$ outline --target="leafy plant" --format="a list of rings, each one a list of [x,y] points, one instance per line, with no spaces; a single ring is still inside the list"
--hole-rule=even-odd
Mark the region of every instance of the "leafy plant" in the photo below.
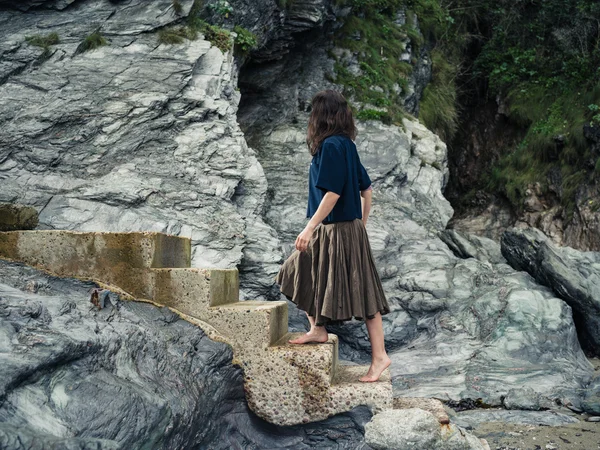
[[[183,11],[183,8],[181,3],[180,0],[172,0],[172,2],[173,8],[176,14],[181,15]]]
[[[256,36],[248,30],[240,26],[235,26],[234,31],[237,35],[235,39],[235,45],[240,49],[242,53],[246,53],[253,49],[257,47],[257,40]]]
[[[222,16],[226,18],[230,17],[229,16],[233,11],[233,9],[230,4],[227,0],[217,0],[216,2],[208,5],[208,8],[215,12],[217,14]]]

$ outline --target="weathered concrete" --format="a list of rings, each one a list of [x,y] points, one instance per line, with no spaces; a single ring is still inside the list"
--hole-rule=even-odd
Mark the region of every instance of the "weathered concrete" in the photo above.
[[[392,389],[389,370],[378,383],[360,383],[357,379],[368,371],[366,366],[338,366],[338,338],[332,334],[326,344],[294,346],[286,342],[292,337],[288,332],[288,311],[286,302],[239,301],[238,271],[234,269],[201,269],[185,267],[190,261],[190,240],[156,233],[81,233],[62,231],[0,233],[0,256],[35,266],[62,276],[84,278],[116,286],[138,299],[169,307],[204,330],[209,337],[230,344],[233,350],[233,362],[244,369],[245,391],[249,407],[261,418],[278,425],[292,425],[322,420],[361,405],[369,406],[374,412],[392,407]]]
[[[0,231],[26,230],[33,229],[38,225],[38,213],[36,209],[30,206],[26,206],[17,204],[5,203],[0,203]]]
[[[148,268],[177,267],[189,267],[191,248],[189,239],[157,233],[84,233],[49,230],[45,231],[19,231],[0,233],[0,258],[22,262],[60,276],[75,277],[85,279],[92,279],[116,286],[135,297],[152,299],[153,275]]]

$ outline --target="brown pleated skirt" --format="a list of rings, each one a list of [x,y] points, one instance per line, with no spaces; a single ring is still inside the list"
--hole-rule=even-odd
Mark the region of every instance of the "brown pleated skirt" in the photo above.
[[[307,250],[303,252],[296,251],[285,261],[275,281],[280,285],[282,293],[300,308],[316,319],[317,325],[323,325],[327,323],[345,321],[354,318],[358,319],[373,318],[378,311],[383,315],[390,312],[374,262],[366,230],[361,220],[323,224],[316,228]]]

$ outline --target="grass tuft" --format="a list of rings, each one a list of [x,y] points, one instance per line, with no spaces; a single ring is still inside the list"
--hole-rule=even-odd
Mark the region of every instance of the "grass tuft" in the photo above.
[[[104,46],[108,43],[106,39],[98,29],[91,34],[85,37],[84,41],[80,45],[78,49],[80,53],[96,49],[100,47]]]

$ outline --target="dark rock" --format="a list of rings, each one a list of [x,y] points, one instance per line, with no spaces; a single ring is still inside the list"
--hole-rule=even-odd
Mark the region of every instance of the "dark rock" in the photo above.
[[[573,310],[573,315],[578,328],[578,333],[583,346],[595,354],[600,354],[600,252],[583,252],[567,247],[559,247],[554,244],[541,232],[535,229],[527,229],[523,230],[513,229],[503,233],[501,244],[502,254],[515,269],[527,271],[540,283],[552,289],[557,296],[565,300]]]
[[[38,224],[38,213],[35,208],[28,206],[6,203],[0,203],[0,231],[27,230],[35,229]]]

